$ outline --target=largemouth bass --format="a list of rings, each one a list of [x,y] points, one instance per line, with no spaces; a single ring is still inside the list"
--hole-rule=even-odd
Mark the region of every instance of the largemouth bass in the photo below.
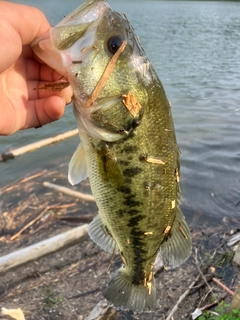
[[[191,250],[191,239],[190,232],[179,206],[180,198],[179,179],[180,175],[179,158],[179,150],[177,146],[170,104],[165,94],[162,84],[147,57],[126,16],[113,11],[106,1],[92,0],[86,2],[67,16],[57,25],[50,29],[48,33],[33,43],[33,49],[38,56],[51,67],[67,77],[74,91],[74,112],[77,122],[81,142],[71,160],[69,167],[69,181],[75,185],[88,176],[99,211],[89,227],[89,235],[100,247],[109,252],[119,251],[123,265],[112,277],[104,295],[116,308],[138,312],[155,310],[156,304],[156,289],[153,273],[155,258],[159,255],[165,268],[177,267],[187,259]]]

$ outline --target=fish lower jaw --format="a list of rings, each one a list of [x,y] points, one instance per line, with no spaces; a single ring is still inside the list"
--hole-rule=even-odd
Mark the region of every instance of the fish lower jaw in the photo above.
[[[46,36],[38,42],[33,42],[32,46],[37,55],[48,65],[52,68],[59,72],[60,74],[68,77],[68,71],[70,68],[72,64],[72,60],[70,56],[65,52],[63,52],[59,53],[59,52],[54,46],[51,41],[49,37]]]

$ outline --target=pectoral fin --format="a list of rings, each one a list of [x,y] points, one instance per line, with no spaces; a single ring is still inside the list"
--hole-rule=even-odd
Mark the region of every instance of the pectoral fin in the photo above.
[[[91,239],[99,246],[104,250],[108,252],[112,253],[117,250],[117,246],[115,241],[113,237],[111,235],[106,226],[102,221],[100,216],[98,213],[98,215],[94,217],[93,221],[89,224],[88,232]]]
[[[123,178],[122,173],[116,158],[114,155],[105,143],[104,143],[99,150],[97,156],[98,154],[98,165],[99,171],[104,182],[108,183],[108,182],[117,187],[121,185],[123,182]]]
[[[166,238],[160,247],[159,253],[159,257],[163,264],[165,269],[169,269],[177,267],[181,264],[187,259],[191,252],[191,246],[192,248],[190,231],[188,227],[185,219],[180,209],[176,208],[177,212],[176,214],[176,218],[171,229],[169,229],[169,234],[167,234]]]
[[[69,164],[68,177],[69,182],[73,185],[75,185],[84,180],[88,177],[87,170],[87,165],[85,153],[81,143],[80,143],[73,155],[71,159]]]

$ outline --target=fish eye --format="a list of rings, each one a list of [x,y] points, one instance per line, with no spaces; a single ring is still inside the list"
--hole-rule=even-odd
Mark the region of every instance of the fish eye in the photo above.
[[[119,36],[113,36],[109,38],[107,42],[107,47],[109,52],[113,55],[115,54],[122,44],[123,41],[121,37]]]

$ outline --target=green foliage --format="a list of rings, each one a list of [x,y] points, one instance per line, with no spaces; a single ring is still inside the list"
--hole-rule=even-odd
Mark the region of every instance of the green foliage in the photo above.
[[[233,252],[231,252],[225,251],[219,259],[220,260],[216,261],[215,265],[218,267],[222,267],[226,266],[231,262],[233,258],[235,253]]]
[[[62,302],[62,298],[58,296],[59,297],[54,297],[54,293],[52,289],[53,288],[48,288],[46,294],[44,298],[44,302],[50,307],[52,307],[56,305],[57,305]]]
[[[206,311],[197,319],[200,320],[233,320],[240,319],[240,309],[235,309],[230,312],[232,313],[227,313],[227,311],[229,307],[229,305],[222,302],[222,303],[218,304],[220,305],[216,308],[216,312],[212,313],[210,311]]]

